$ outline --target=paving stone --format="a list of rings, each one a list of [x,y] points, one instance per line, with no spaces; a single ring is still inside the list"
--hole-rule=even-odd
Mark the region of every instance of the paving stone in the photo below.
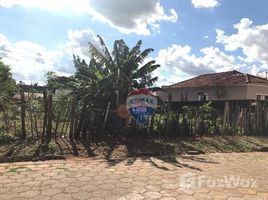
[[[39,191],[34,191],[30,190],[30,191],[23,192],[18,194],[18,197],[22,197],[29,198],[38,196],[40,193]]]
[[[51,200],[72,200],[72,196],[70,194],[66,194],[62,193],[63,194],[58,194],[52,197]]]
[[[92,196],[91,193],[85,192],[79,192],[72,194],[72,196],[74,199],[81,200],[86,200],[90,198]]]
[[[158,199],[162,197],[161,193],[157,192],[148,192],[144,193],[145,198],[148,199]]]
[[[76,193],[80,191],[80,189],[81,188],[72,186],[68,186],[64,188],[64,193]]]
[[[195,200],[195,198],[190,195],[180,195],[176,197],[178,198],[176,199],[183,200]],[[214,200],[215,200],[215,199],[214,198]]]
[[[125,199],[126,200],[140,200],[144,199],[144,196],[143,196],[139,194],[138,194],[133,193],[129,194],[124,197]]]
[[[11,199],[32,199],[43,200],[54,199],[58,200],[71,199],[96,199],[107,200],[152,199],[172,200],[176,199],[197,200],[218,200],[222,199],[231,200],[268,200],[268,172],[266,172],[268,161],[267,153],[254,153],[226,154],[208,154],[201,157],[197,155],[190,158],[176,158],[181,165],[180,168],[160,158],[143,158],[134,160],[130,159],[111,165],[104,160],[82,159],[78,159],[54,161],[49,161],[33,163],[29,162],[22,163],[0,164],[0,200]],[[254,179],[258,182],[256,187],[246,188],[241,185],[237,187],[231,187],[227,184],[220,185],[214,180],[222,180],[226,177],[239,177],[243,179]],[[188,188],[180,185],[181,177],[188,173],[192,173],[193,176],[188,180],[195,180],[194,184]],[[191,166],[201,169],[195,171]],[[247,166],[242,171],[240,166]],[[202,162],[197,160],[201,158]],[[211,162],[204,162],[207,160]]]
[[[56,194],[61,193],[61,190],[59,189],[46,189],[48,190],[44,190],[40,193],[43,195],[48,196],[52,196]]]

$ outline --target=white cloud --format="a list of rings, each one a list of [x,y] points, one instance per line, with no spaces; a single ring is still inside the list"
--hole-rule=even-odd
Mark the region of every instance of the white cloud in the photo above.
[[[66,51],[68,55],[69,54],[72,54],[79,55],[84,59],[86,59],[88,57],[89,53],[89,42],[93,44],[95,46],[99,48],[100,48],[99,40],[98,39],[96,35],[91,29],[77,30],[70,30],[72,29],[68,30],[68,42],[63,46],[62,50]]]
[[[129,0],[70,0],[61,1],[49,0],[0,0],[0,6],[9,8],[15,5],[17,5],[32,9],[36,8],[56,12],[60,11],[69,12],[80,14],[84,14],[86,13],[92,16],[94,19],[104,23],[106,23],[123,33],[129,34],[130,33],[135,33],[139,35],[150,35],[152,31],[158,32],[159,28],[159,23],[163,21],[172,22],[176,22],[178,17],[177,13],[174,9],[170,9],[168,14],[166,14],[163,7],[160,3],[160,0],[135,0],[137,1]]]
[[[247,57],[244,60],[249,63],[258,62],[263,63],[261,64],[267,66],[268,62],[268,23],[263,25],[256,26],[252,25],[253,23],[249,18],[243,18],[239,23],[234,25],[234,27],[238,32],[227,36],[223,30],[216,30],[217,36],[217,43],[221,43],[224,44],[225,50],[230,51],[242,50],[243,54]]]
[[[0,6],[8,8],[18,5],[29,9],[36,9],[34,8],[51,11],[55,12],[64,11],[72,12],[78,14],[84,13],[88,11],[89,4],[89,0],[65,0],[63,1],[47,0],[0,0]]]
[[[204,73],[209,73],[219,71],[224,71],[229,70],[234,67],[233,63],[235,59],[233,56],[226,55],[225,53],[220,51],[218,48],[212,47],[205,47],[199,51],[204,55],[199,57],[191,53],[191,46],[183,46],[174,44],[166,49],[160,50],[156,59],[162,66],[171,71],[176,70],[186,73],[190,75],[196,75]]]
[[[214,8],[220,6],[220,4],[219,0],[192,0],[192,5],[196,8]]]
[[[37,44],[27,41],[20,41],[13,44],[7,39],[4,35],[0,34],[0,57],[3,57],[3,62],[11,66],[13,75],[16,80],[21,80],[30,82],[32,80],[43,80],[43,76],[47,71],[52,69],[51,57],[45,49],[41,46]]]
[[[154,75],[157,75],[159,78],[159,85],[167,85],[181,81],[192,77],[198,75],[208,73],[220,72],[232,70],[240,70],[245,71],[245,66],[243,62],[238,62],[236,58],[232,55],[228,55],[219,49],[215,47],[205,47],[200,50],[201,56],[197,56],[191,52],[191,46],[183,46],[174,44],[169,47],[165,49],[161,49],[155,59],[157,63],[161,65],[161,68],[156,71]]]
[[[102,1],[96,0],[90,0],[90,7],[89,12],[93,17],[96,20],[106,23],[120,31],[127,34],[131,33],[135,33],[139,35],[148,35],[151,33],[151,29],[159,29],[159,22],[163,21],[176,22],[178,16],[175,10],[171,8],[169,16],[166,14],[162,5],[161,5],[159,0],[135,0],[137,1],[129,0],[106,0]]]
[[[93,42],[91,43],[97,44],[97,38],[93,31],[89,29],[78,31],[68,30],[68,40],[58,49],[54,51],[50,51],[38,44],[28,41],[20,41],[13,43],[8,40],[3,34],[0,34],[0,57],[4,57],[3,58],[4,63],[10,65],[15,79],[18,81],[22,80],[27,83],[33,82],[37,82],[44,83],[45,79],[45,74],[49,71],[54,71],[61,75],[69,75],[74,72],[72,57],[73,54],[78,55],[82,58],[86,59],[88,55],[88,49],[89,47],[88,42]]]

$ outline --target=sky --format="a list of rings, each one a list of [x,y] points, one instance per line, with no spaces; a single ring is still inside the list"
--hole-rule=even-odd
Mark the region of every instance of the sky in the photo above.
[[[45,74],[49,71],[54,71],[58,74],[67,76],[73,74],[75,71],[71,55],[77,55],[89,62],[88,43],[90,42],[97,46],[98,42],[97,35],[102,36],[108,46],[112,51],[113,42],[118,39],[123,39],[129,47],[133,47],[139,40],[143,41],[142,49],[153,48],[154,52],[150,54],[148,60],[153,59],[162,66],[152,74],[158,77],[157,86],[173,84],[201,74],[237,70],[245,73],[258,74],[268,70],[268,0],[262,0],[134,0],[12,0],[0,0],[0,56],[3,62],[10,65],[14,78],[18,81],[22,81],[26,83],[35,83],[44,84],[46,79]]]

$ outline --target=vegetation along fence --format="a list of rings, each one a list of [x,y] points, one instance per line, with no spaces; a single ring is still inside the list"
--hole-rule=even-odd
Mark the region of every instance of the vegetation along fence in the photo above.
[[[161,103],[155,114],[151,117],[147,124],[142,126],[137,124],[132,118],[120,119],[117,114],[116,110],[110,109],[110,101],[104,108],[92,107],[89,103],[83,104],[74,96],[66,95],[57,95],[44,91],[42,95],[37,95],[34,93],[27,93],[21,92],[19,100],[14,100],[10,107],[0,114],[1,119],[0,126],[2,135],[1,140],[10,140],[13,138],[34,138],[43,143],[48,144],[53,138],[56,142],[59,138],[64,138],[69,142],[90,142],[104,139],[108,137],[118,136],[145,135],[157,137],[167,136],[180,137],[193,137],[205,135],[232,134],[265,135],[268,131],[268,102],[264,101],[258,101],[251,103],[241,105],[236,102],[225,102],[224,109],[220,110],[214,107],[211,102],[205,102],[201,105],[184,106],[170,109],[169,105]]]

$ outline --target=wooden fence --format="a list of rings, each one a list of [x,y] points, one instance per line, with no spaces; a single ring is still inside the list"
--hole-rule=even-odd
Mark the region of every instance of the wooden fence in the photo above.
[[[28,137],[38,138],[43,142],[50,142],[51,138],[56,140],[57,138],[62,137],[72,140],[83,140],[90,141],[121,135],[146,135],[159,137],[164,136],[183,137],[187,137],[207,135],[230,134],[268,135],[268,102],[264,101],[257,101],[242,105],[237,102],[225,102],[223,111],[216,109],[210,103],[206,103],[196,106],[184,106],[179,109],[174,108],[170,110],[170,105],[159,105],[159,108],[146,124],[142,126],[138,125],[133,119],[120,119],[115,110],[110,109],[109,103],[107,103],[107,108],[103,109],[87,106],[83,107],[77,102],[75,98],[59,97],[53,96],[44,92],[43,98],[31,96],[25,97],[22,92],[20,102],[15,102],[15,106],[5,113],[0,115],[1,119],[0,127],[17,137],[27,138]]]

